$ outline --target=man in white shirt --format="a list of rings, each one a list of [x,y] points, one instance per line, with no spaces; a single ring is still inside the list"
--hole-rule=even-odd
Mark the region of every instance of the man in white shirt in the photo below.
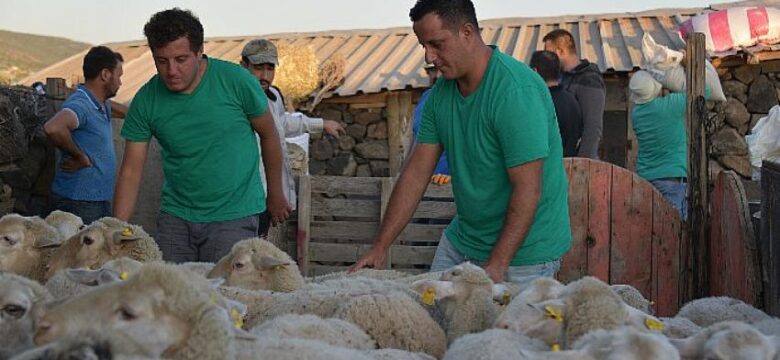
[[[306,133],[317,133],[324,132],[333,136],[338,137],[346,132],[341,124],[335,121],[308,117],[300,113],[290,113],[285,111],[283,97],[278,88],[272,86],[275,75],[275,70],[278,63],[278,55],[276,46],[271,42],[265,39],[255,39],[246,44],[241,54],[242,58],[241,65],[258,79],[268,98],[270,108],[273,115],[278,132],[282,138],[283,162],[282,182],[284,193],[292,210],[296,208],[296,196],[290,161],[287,151],[287,147],[284,138],[294,137]]]

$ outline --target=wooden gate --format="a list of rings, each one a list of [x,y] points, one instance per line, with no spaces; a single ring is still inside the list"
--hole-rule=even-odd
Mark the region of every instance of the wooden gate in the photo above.
[[[579,158],[564,159],[569,181],[569,201],[573,241],[571,249],[564,257],[559,279],[566,282],[578,279],[585,275],[593,275],[607,282],[633,285],[654,302],[658,315],[673,315],[679,308],[685,256],[682,226],[676,210],[647,182],[628,170],[603,162]],[[369,248],[393,186],[390,178],[301,177],[299,202],[298,259],[304,274],[311,275],[345,269]],[[445,221],[456,214],[450,186],[430,185],[414,217],[391,249],[388,268],[416,272],[425,271],[431,260]]]

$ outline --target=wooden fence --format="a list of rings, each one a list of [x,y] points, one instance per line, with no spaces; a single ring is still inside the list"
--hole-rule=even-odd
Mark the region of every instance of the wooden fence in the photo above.
[[[659,315],[674,315],[684,297],[687,257],[681,222],[677,213],[650,184],[628,170],[607,163],[574,157],[565,161],[569,182],[569,201],[573,241],[571,250],[564,257],[559,278],[566,282],[589,274],[612,283],[632,284],[654,302]],[[315,176],[302,178],[300,183],[298,231],[298,262],[304,274],[309,276],[345,269],[370,247],[393,186],[390,178],[352,178]],[[411,222],[391,248],[387,268],[420,273],[428,268],[444,225],[456,212],[450,186],[430,185]]]
[[[762,270],[762,283],[764,287],[764,310],[774,316],[780,316],[780,225],[780,180],[780,164],[766,161],[762,165],[761,178],[762,190],[761,226],[760,247]]]

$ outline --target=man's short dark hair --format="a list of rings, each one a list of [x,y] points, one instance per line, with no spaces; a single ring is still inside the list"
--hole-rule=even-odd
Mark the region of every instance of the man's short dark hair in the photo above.
[[[530,67],[534,68],[544,81],[557,81],[560,77],[561,72],[560,67],[560,61],[557,55],[550,51],[541,50],[533,53],[529,65]]]
[[[84,57],[83,66],[83,73],[85,80],[91,80],[97,77],[103,69],[107,69],[112,72],[116,67],[118,63],[124,61],[121,54],[115,52],[109,48],[104,46],[97,46],[91,48]]]
[[[149,46],[152,50],[161,48],[174,41],[182,37],[186,37],[190,43],[190,48],[193,52],[197,52],[202,48],[204,40],[203,29],[202,25],[197,17],[190,11],[177,8],[166,10],[154,14],[144,26],[144,35],[146,36]]]
[[[576,53],[576,45],[573,37],[571,33],[564,29],[557,29],[550,32],[544,36],[543,40],[544,42],[551,41],[558,47],[565,49],[572,53]]]
[[[480,29],[477,20],[473,3],[469,0],[418,0],[414,6],[410,11],[409,16],[413,22],[419,21],[426,15],[430,13],[434,13],[439,16],[442,21],[444,26],[454,31],[458,31],[461,26],[467,23],[473,24],[476,29]]]

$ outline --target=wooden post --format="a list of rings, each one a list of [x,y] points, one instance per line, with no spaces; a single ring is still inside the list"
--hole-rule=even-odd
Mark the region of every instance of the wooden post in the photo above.
[[[394,178],[389,177],[387,178],[382,178],[381,186],[380,205],[380,225],[384,220],[385,214],[394,185]],[[392,244],[388,252],[385,261],[385,269],[391,269],[393,250]]]
[[[761,226],[759,248],[761,255],[762,280],[764,288],[764,311],[773,316],[780,316],[780,225],[780,179],[780,164],[764,160],[761,171],[762,198],[761,211]]]
[[[51,98],[57,100],[65,100],[68,94],[68,90],[66,84],[65,79],[61,78],[46,78],[46,94]]]
[[[636,172],[636,166],[639,147],[635,132],[633,128],[632,117],[633,103],[629,101],[627,105],[627,114],[626,118],[627,124],[627,143],[625,168],[633,172]]]
[[[297,209],[298,213],[297,236],[296,235],[297,247],[297,260],[301,273],[305,276],[309,276],[309,244],[311,236],[311,180],[309,175],[302,175],[299,179],[299,190],[298,205]]]
[[[411,146],[412,140],[412,125],[414,109],[412,105],[412,92],[406,91],[400,92],[392,92],[388,93],[386,101],[387,105],[387,119],[388,137],[390,177],[396,177],[399,175],[404,160]]]
[[[688,228],[691,254],[690,263],[693,268],[693,275],[692,284],[688,287],[693,293],[688,295],[696,297],[706,296],[708,290],[707,261],[709,256],[707,245],[708,236],[709,198],[709,177],[706,130],[704,122],[706,118],[706,109],[704,97],[705,83],[705,37],[703,33],[692,33],[687,40],[686,66],[687,72],[687,110],[686,125],[688,133],[689,152],[688,157]]]

